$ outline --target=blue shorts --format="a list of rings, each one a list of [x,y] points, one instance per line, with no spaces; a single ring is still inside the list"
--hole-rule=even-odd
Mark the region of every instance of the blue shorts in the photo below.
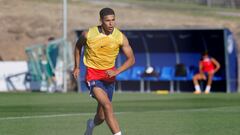
[[[87,82],[89,90],[90,90],[90,97],[91,95],[94,99],[95,97],[93,92],[93,88],[96,87],[98,87],[104,90],[107,94],[110,101],[112,101],[113,91],[114,93],[115,87],[115,83],[113,82],[107,82],[99,80],[92,80],[94,81]]]

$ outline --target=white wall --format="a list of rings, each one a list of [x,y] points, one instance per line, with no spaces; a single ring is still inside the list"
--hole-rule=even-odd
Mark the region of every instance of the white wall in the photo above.
[[[24,83],[25,74],[24,73],[28,71],[28,69],[27,62],[25,61],[2,61],[4,62],[0,62],[0,92],[7,91],[11,91],[15,90],[20,91],[25,91],[27,89]],[[9,76],[10,78],[10,82],[6,80]],[[9,83],[12,82],[12,85]],[[24,74],[19,74],[22,73]],[[17,75],[18,74],[20,75]]]

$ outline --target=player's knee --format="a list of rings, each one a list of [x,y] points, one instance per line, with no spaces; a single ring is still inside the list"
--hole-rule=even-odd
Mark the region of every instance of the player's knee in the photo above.
[[[198,74],[197,76],[196,74],[193,78],[194,82],[195,81],[199,80]]]

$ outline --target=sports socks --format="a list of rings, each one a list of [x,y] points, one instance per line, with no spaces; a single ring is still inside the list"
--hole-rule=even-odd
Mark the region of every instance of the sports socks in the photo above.
[[[209,94],[211,87],[210,85],[207,85],[205,91],[206,92],[208,92]]]
[[[121,132],[122,131],[119,132],[112,135],[122,135]]]
[[[200,86],[199,85],[195,85],[195,90],[199,92],[201,91]]]

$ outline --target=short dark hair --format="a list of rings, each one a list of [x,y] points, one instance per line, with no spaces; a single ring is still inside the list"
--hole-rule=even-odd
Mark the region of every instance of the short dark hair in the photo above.
[[[104,16],[111,15],[115,15],[114,10],[110,8],[106,7],[106,8],[101,9],[99,13],[101,19],[105,18],[104,17]]]
[[[208,55],[208,51],[207,50],[203,52],[202,53],[201,55],[203,56]]]
[[[54,39],[56,38],[52,36],[48,38],[48,41],[56,40]]]

